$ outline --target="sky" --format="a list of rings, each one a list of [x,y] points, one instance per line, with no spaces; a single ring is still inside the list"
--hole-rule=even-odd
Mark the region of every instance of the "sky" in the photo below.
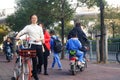
[[[15,4],[15,0],[0,0],[0,9],[9,8],[14,8]],[[120,0],[106,0],[109,4],[115,6],[119,5],[120,7]]]
[[[0,9],[9,8],[14,8],[15,2],[15,0],[0,0]]]

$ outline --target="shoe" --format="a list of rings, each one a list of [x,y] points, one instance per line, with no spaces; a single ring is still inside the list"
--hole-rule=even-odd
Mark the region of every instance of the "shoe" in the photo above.
[[[85,64],[85,62],[83,61],[80,63]]]
[[[81,65],[81,63],[82,62],[78,61],[78,65]]]
[[[39,80],[38,76],[37,75],[33,75],[33,76],[35,80]]]
[[[44,75],[48,75],[47,71],[46,73],[45,71]]]
[[[82,67],[86,66],[82,63],[81,66]]]
[[[41,74],[41,70],[39,68],[37,71],[38,74]]]
[[[33,76],[35,80],[39,80],[38,76],[33,70],[32,72],[32,76]]]
[[[57,69],[60,70],[62,70],[62,68]]]

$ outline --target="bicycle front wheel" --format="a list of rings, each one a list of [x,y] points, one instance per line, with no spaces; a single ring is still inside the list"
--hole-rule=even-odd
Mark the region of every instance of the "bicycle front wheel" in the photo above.
[[[31,65],[29,61],[25,63],[24,62],[23,67],[22,80],[31,80],[32,73],[31,72]]]
[[[120,62],[120,52],[119,50],[116,54],[116,59],[119,64]]]

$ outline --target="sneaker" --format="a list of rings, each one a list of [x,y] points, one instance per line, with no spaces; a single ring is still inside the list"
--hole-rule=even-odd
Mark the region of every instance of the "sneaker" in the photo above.
[[[62,68],[57,69],[60,70],[62,70]]]
[[[39,80],[38,76],[37,75],[33,75],[33,76],[35,80]]]
[[[85,64],[85,62],[83,61],[80,63]]]
[[[78,61],[78,65],[81,65],[81,63],[82,62]]]

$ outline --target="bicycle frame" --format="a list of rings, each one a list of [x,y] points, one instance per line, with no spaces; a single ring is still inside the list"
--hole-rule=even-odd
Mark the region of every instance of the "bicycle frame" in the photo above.
[[[16,64],[14,71],[14,78],[16,78],[11,80],[31,80],[32,72],[31,58],[37,56],[35,55],[36,51],[37,50],[24,49],[22,50],[20,50],[19,53],[20,53],[19,56],[19,62],[17,63]]]

